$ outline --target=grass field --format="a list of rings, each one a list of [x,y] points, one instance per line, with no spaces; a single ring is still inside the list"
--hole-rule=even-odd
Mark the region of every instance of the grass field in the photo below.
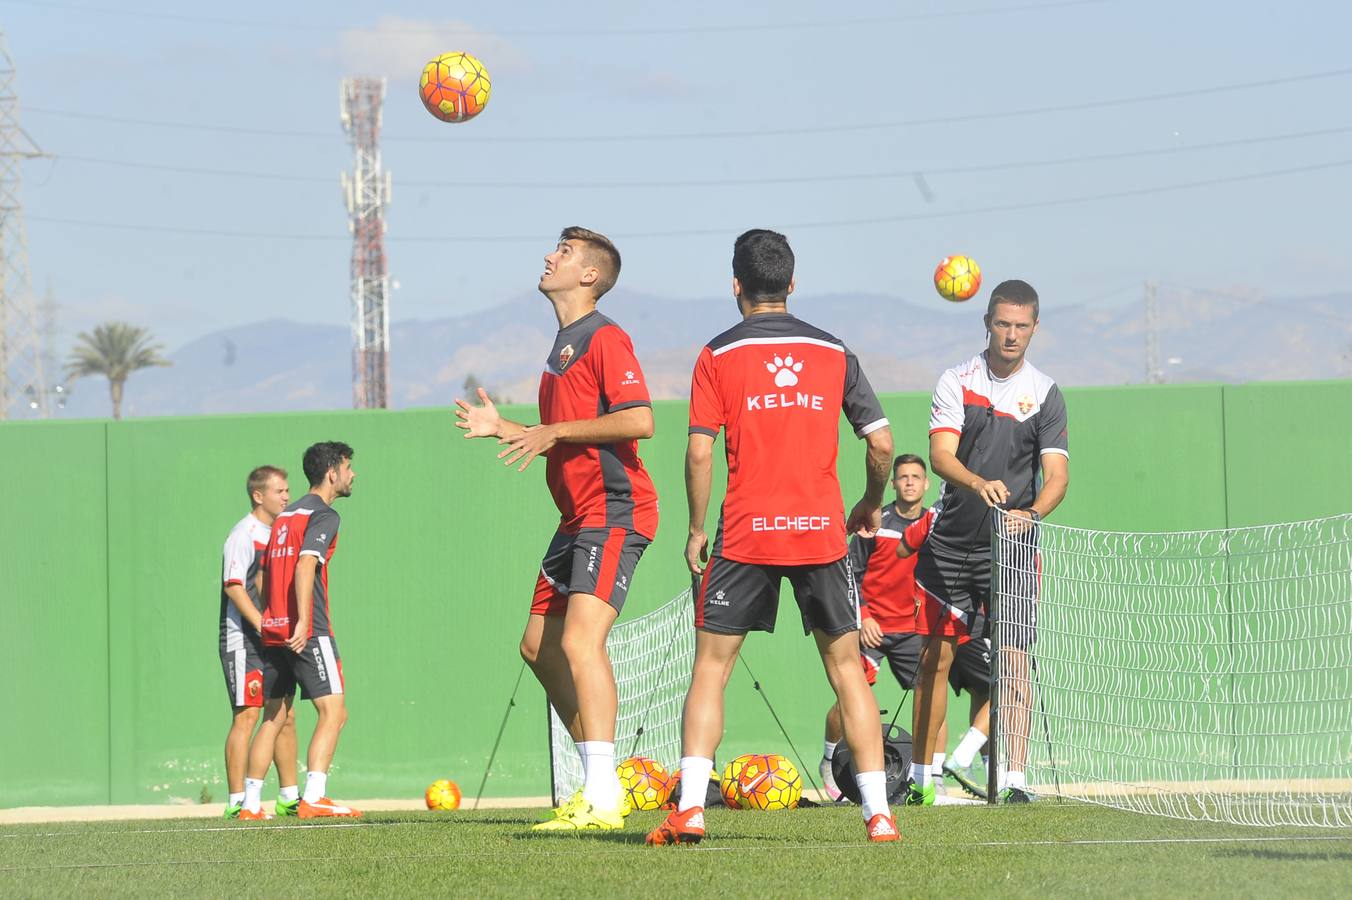
[[[25,825],[0,828],[0,897],[193,895],[294,896],[300,886],[330,896],[670,896],[678,884],[704,897],[713,892],[734,897],[845,896],[1110,896],[1267,897],[1352,895],[1352,832],[1254,828],[1165,820],[1082,805],[1044,801],[1024,808],[946,807],[901,811],[902,844],[868,846],[856,808],[817,808],[779,814],[714,810],[708,816],[710,837],[698,847],[648,848],[641,843],[645,832],[659,820],[660,813],[635,813],[622,833],[582,836],[534,835],[526,828],[538,813],[532,810],[373,814],[358,824],[244,823],[204,820]]]

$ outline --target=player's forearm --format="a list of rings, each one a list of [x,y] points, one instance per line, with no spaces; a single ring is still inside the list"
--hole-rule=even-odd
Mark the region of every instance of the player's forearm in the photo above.
[[[525,430],[527,426],[523,424],[501,417],[500,416],[497,429],[497,437],[502,440],[512,440],[520,436]]]
[[[972,491],[976,491],[978,486],[985,480],[965,467],[952,452],[945,450],[932,450],[930,460],[932,470],[945,481],[959,487]]]
[[[313,599],[313,588],[317,570],[318,560],[314,555],[306,554],[298,560],[294,578],[295,591],[297,602],[297,619],[308,623],[312,621]]]
[[[651,407],[634,407],[603,415],[594,419],[574,420],[556,423],[557,440],[561,443],[604,444],[652,438],[654,427]]]
[[[685,466],[685,476],[689,515],[689,527],[691,533],[703,533],[711,494],[712,472],[712,452],[692,447],[687,452]]]
[[[229,600],[236,608],[242,617],[257,633],[260,629],[262,618],[242,585],[233,583],[225,586],[225,592]]]
[[[884,496],[884,491],[889,477],[892,460],[893,446],[892,434],[889,426],[884,426],[868,434],[865,439],[867,447],[866,456],[866,484],[865,499],[874,505],[881,507]]]
[[[1042,486],[1031,508],[1042,518],[1048,517],[1057,508],[1064,498],[1068,488],[1068,476],[1058,473],[1046,477]]]

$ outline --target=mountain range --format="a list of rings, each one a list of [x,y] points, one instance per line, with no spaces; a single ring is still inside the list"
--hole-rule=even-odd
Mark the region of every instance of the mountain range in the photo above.
[[[149,416],[341,409],[352,406],[350,332],[345,327],[277,319],[213,332],[168,353],[173,366],[137,371],[127,383],[124,415]],[[1159,304],[1160,358],[1166,381],[1223,382],[1352,377],[1352,293],[1290,299],[1168,291]],[[471,376],[502,400],[534,403],[537,381],[557,327],[552,312],[540,294],[531,292],[489,309],[431,320],[405,320],[391,325],[391,395],[394,408],[450,405]],[[857,355],[877,391],[931,391],[939,372],[982,349],[984,339],[976,304],[963,315],[941,305],[926,306],[879,294],[845,293],[791,299],[790,310],[842,338]],[[1045,307],[1028,358],[1064,386],[1132,384],[1146,381],[1143,304],[1088,304]],[[602,299],[601,310],[630,332],[654,398],[686,398],[692,364],[705,341],[735,323],[738,315],[732,298],[673,300],[617,289]],[[107,385],[101,378],[76,382],[62,418],[107,416],[109,412]]]

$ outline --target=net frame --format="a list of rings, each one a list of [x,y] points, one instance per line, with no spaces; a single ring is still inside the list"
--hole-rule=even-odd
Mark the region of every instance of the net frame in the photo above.
[[[991,694],[996,765],[991,766],[992,803],[998,770],[1017,768],[1021,755],[1032,792],[1161,816],[1254,825],[1352,826],[1352,514],[1281,524],[1191,532],[1103,532],[1042,523],[1019,535],[1016,519],[996,513],[992,527],[992,652],[998,687]]]
[[[615,734],[615,758],[617,763],[632,756],[652,757],[670,771],[675,771],[680,759],[682,710],[693,664],[695,640],[693,589],[689,588],[648,614],[614,625],[605,644],[615,675],[619,702]],[[547,705],[549,722],[552,801],[556,806],[582,787],[583,765],[573,740],[551,703]]]

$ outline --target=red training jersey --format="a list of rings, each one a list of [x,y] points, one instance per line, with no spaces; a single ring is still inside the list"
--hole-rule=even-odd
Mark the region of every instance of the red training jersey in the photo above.
[[[314,555],[319,562],[314,582],[309,636],[333,636],[329,613],[329,597],[327,581],[328,564],[336,548],[340,520],[336,511],[315,494],[309,492],[289,506],[275,519],[263,559],[265,607],[262,611],[262,638],[264,646],[284,646],[291,637],[298,610],[294,579],[296,566],[301,556]]]
[[[689,430],[714,437],[724,428],[729,481],[712,553],[737,562],[777,565],[812,565],[835,561],[846,555],[845,513],[836,469],[839,418],[842,410],[859,438],[888,424],[878,400],[854,356],[839,339],[786,313],[755,314],[712,340],[700,353],[692,379]]]
[[[629,408],[651,406],[644,375],[634,353],[631,339],[619,326],[595,310],[559,331],[540,381],[539,410],[542,424],[591,419]],[[657,492],[639,456],[636,439],[612,444],[557,443],[547,455],[546,480],[561,515],[560,529],[568,534],[591,528],[625,528],[653,540],[658,524]]]
[[[895,504],[890,504],[883,509],[881,527],[872,538],[852,537],[850,544],[851,565],[860,586],[860,616],[873,618],[884,633],[914,633],[917,599],[914,573],[916,558],[914,552],[905,559],[898,558],[896,552],[903,538],[913,551],[927,536],[934,514],[932,510],[926,510],[916,519],[903,517],[896,509]]]

